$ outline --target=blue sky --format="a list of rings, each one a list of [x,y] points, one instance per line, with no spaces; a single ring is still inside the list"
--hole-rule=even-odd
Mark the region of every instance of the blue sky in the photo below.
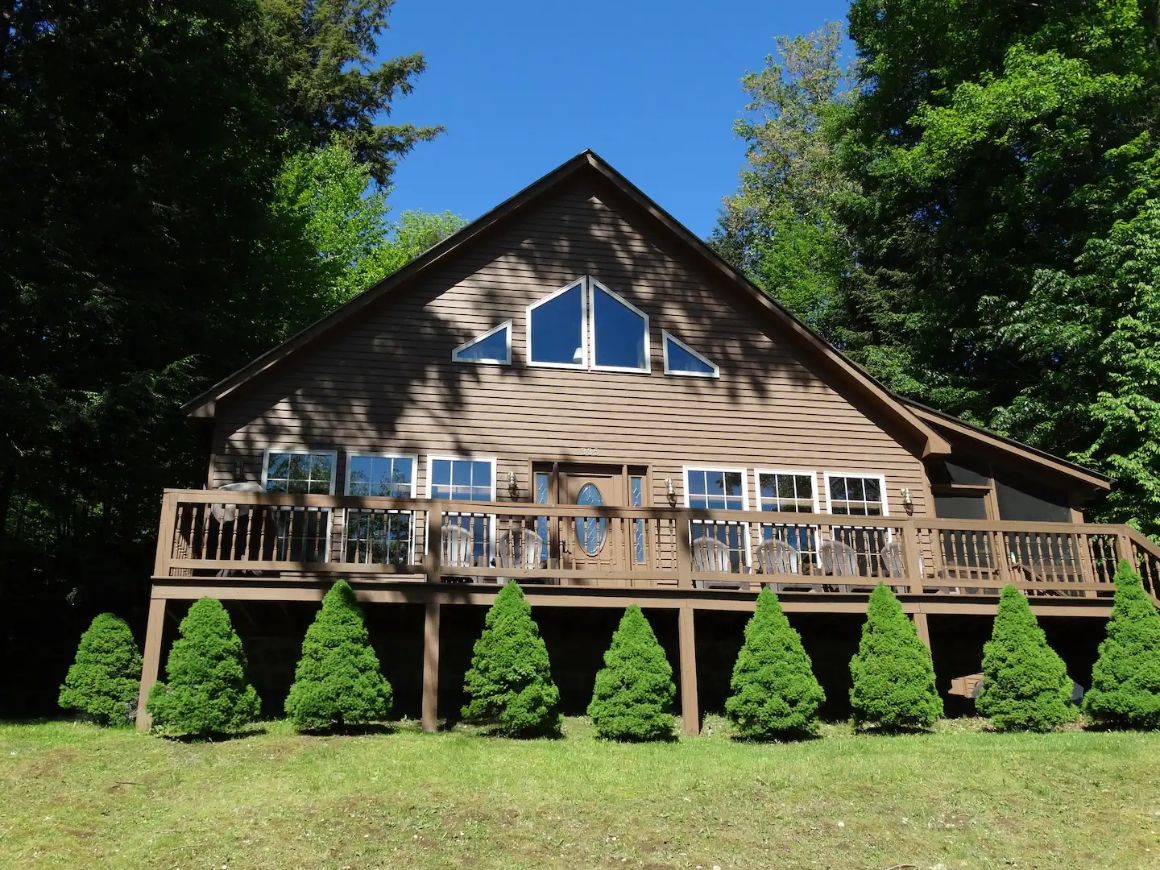
[[[443,124],[448,131],[436,141],[420,145],[400,163],[391,197],[392,209],[452,210],[471,220],[584,148],[593,148],[697,234],[705,237],[713,227],[722,197],[734,190],[745,148],[731,130],[746,101],[739,82],[744,71],[758,69],[773,48],[775,35],[808,33],[829,20],[844,20],[848,3],[721,0],[714,4],[684,0],[586,0],[574,4],[550,0],[494,0],[488,4],[443,0],[397,0],[381,48],[385,57],[422,50],[429,65],[412,95],[396,102],[393,119],[421,124]]]

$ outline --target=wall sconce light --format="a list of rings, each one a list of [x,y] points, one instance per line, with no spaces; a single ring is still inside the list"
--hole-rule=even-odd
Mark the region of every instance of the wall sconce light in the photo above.
[[[676,495],[672,479],[670,478],[666,478],[665,483],[665,487],[666,495],[671,507],[676,507]]]
[[[242,482],[244,479],[243,463],[239,458],[233,462],[233,478],[234,482]]]
[[[508,492],[511,499],[516,500],[519,495],[519,488],[514,471],[508,471]]]
[[[901,490],[902,504],[908,510],[913,509],[914,504],[910,488],[905,488]]]

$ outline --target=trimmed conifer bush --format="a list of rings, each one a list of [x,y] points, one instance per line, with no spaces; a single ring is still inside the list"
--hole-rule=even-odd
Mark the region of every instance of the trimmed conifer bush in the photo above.
[[[773,739],[806,735],[816,731],[818,710],[825,700],[825,694],[812,671],[812,664],[798,633],[790,624],[773,592],[765,587],[758,596],[755,613],[746,625],[743,644],[733,670],[731,684],[732,693],[726,703],[726,712],[741,737],[758,740]]]
[[[559,691],[552,678],[548,652],[522,591],[516,582],[508,582],[501,590],[486,616],[484,630],[474,646],[471,667],[465,677],[464,690],[470,701],[462,708],[462,716],[469,721],[493,723],[500,734],[513,737],[554,736],[560,732]]]
[[[103,613],[94,618],[88,629],[81,636],[74,663],[70,666],[57,700],[62,709],[77,711],[104,725],[125,724],[133,720],[140,685],[142,658],[131,631],[125,621],[111,613]]]
[[[194,603],[180,625],[179,634],[168,656],[166,668],[168,681],[155,683],[146,706],[157,729],[174,735],[207,736],[232,732],[256,720],[260,713],[260,702],[255,690],[246,679],[246,661],[242,645],[221,602],[211,598],[202,598]]]
[[[1092,687],[1084,699],[1084,711],[1095,722],[1110,726],[1149,729],[1160,728],[1160,614],[1129,562],[1121,560],[1115,578],[1116,589],[1113,609],[1092,675]]]
[[[345,580],[338,580],[324,597],[321,608],[306,633],[293,684],[285,702],[285,712],[298,730],[317,731],[371,723],[387,718],[393,703],[392,687],[381,672],[379,659],[370,643],[362,611],[350,586]]]
[[[673,719],[671,708],[676,692],[672,679],[672,668],[648,621],[638,606],[632,605],[625,612],[604,656],[605,667],[597,673],[593,697],[587,710],[598,735],[604,738],[628,741],[666,740],[673,736]]]
[[[1062,659],[1052,650],[1025,597],[1015,585],[1008,585],[1002,592],[991,639],[984,645],[983,680],[977,703],[978,712],[988,717],[997,730],[1047,731],[1075,719],[1076,711],[1071,701],[1072,683]]]
[[[942,715],[943,705],[935,686],[935,677],[930,652],[918,636],[915,626],[903,611],[898,600],[888,587],[880,583],[870,596],[866,621],[863,627],[859,650],[850,663],[853,684],[849,693],[856,727],[876,726],[885,730],[927,729]]]

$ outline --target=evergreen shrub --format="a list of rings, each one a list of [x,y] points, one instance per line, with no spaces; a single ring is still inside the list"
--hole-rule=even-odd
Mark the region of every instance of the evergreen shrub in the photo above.
[[[935,686],[935,676],[930,652],[918,636],[915,626],[903,611],[898,600],[888,587],[880,583],[871,594],[858,652],[851,661],[852,687],[849,694],[856,727],[875,726],[884,730],[909,730],[929,728],[942,715],[943,705]]]
[[[671,709],[676,690],[672,680],[672,668],[648,621],[638,606],[633,605],[626,610],[604,656],[604,667],[597,673],[593,697],[587,710],[598,735],[603,738],[627,741],[659,740],[672,738],[674,721]]]
[[[1124,559],[1119,565],[1115,578],[1116,589],[1113,608],[1092,674],[1092,687],[1084,699],[1084,711],[1094,722],[1108,726],[1147,729],[1160,729],[1160,612],[1142,585],[1141,578]]]
[[[511,737],[557,736],[560,730],[559,691],[552,678],[548,653],[528,603],[517,583],[509,581],[501,590],[486,616],[484,630],[474,646],[471,667],[465,677],[464,690],[469,699],[462,709],[462,715],[468,721],[492,723],[500,734]]]
[[[70,667],[59,693],[58,702],[62,709],[77,711],[104,725],[128,724],[135,716],[142,669],[142,657],[129,627],[125,621],[111,613],[97,615],[80,639],[75,660]]]
[[[1062,659],[1052,650],[1025,597],[1015,585],[1008,585],[1002,592],[991,639],[984,646],[983,681],[977,702],[978,712],[988,717],[997,730],[1048,731],[1075,719],[1076,711],[1071,701],[1072,683]]]
[[[758,740],[775,739],[806,735],[816,732],[818,710],[825,700],[825,693],[813,673],[810,659],[803,646],[798,632],[791,626],[774,593],[766,587],[758,596],[755,613],[746,625],[743,644],[733,670],[731,682],[732,693],[726,703],[726,712],[741,737]]]
[[[246,677],[246,661],[242,645],[221,602],[211,598],[202,598],[194,603],[180,625],[178,638],[174,643],[167,659],[167,681],[154,684],[146,708],[153,718],[154,727],[164,733],[189,736],[209,736],[233,732],[256,720],[261,712],[257,693]]]
[[[379,659],[370,642],[362,611],[350,586],[345,580],[339,580],[324,596],[321,607],[305,636],[293,683],[285,702],[285,711],[296,728],[305,731],[320,731],[381,721],[389,715],[393,701],[392,686],[381,673]]]

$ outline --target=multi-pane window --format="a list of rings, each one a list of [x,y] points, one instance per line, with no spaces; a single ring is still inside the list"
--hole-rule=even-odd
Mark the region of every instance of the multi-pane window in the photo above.
[[[404,565],[414,564],[414,517],[411,511],[372,509],[351,509],[346,512],[345,541],[346,561],[355,563]],[[348,459],[346,495],[392,498],[413,498],[415,493],[415,457],[399,455],[375,455],[353,454]]]
[[[495,462],[491,459],[478,459],[454,457],[431,457],[428,461],[428,482],[431,498],[449,501],[493,501],[495,496]],[[463,511],[447,511],[445,525],[462,527],[470,534],[470,551],[477,561],[485,561],[489,552],[494,519],[493,515]]]
[[[529,361],[531,365],[646,372],[650,370],[649,349],[649,318],[628,301],[593,279],[585,277],[533,304],[528,310],[528,335]]]
[[[811,471],[768,471],[758,469],[756,473],[759,510],[778,513],[817,513],[817,506],[815,483],[815,474]],[[798,524],[788,522],[762,523],[761,528],[762,540],[777,539],[789,545],[795,551],[790,563],[796,566],[815,564],[817,556],[817,526]]]
[[[263,487],[267,492],[285,494],[333,494],[336,459],[336,453],[331,451],[288,450],[271,449],[266,451],[263,472]],[[331,511],[324,508],[288,507],[274,510],[271,515],[274,559],[309,563],[327,561]]]
[[[685,469],[686,505],[694,509],[723,510],[745,510],[747,506],[745,472],[741,469],[691,467]],[[725,546],[732,571],[749,565],[748,524],[722,520],[693,520],[691,522],[691,529],[694,563],[705,562],[712,565],[715,561],[713,554],[717,547],[712,541],[722,542]]]
[[[841,473],[825,475],[829,509],[832,514],[856,517],[880,517],[888,515],[884,479],[881,475],[858,475]],[[853,549],[858,565],[859,573],[873,573],[879,571],[879,555],[889,539],[888,532],[883,529],[851,525],[833,529],[833,536],[841,543]]]

